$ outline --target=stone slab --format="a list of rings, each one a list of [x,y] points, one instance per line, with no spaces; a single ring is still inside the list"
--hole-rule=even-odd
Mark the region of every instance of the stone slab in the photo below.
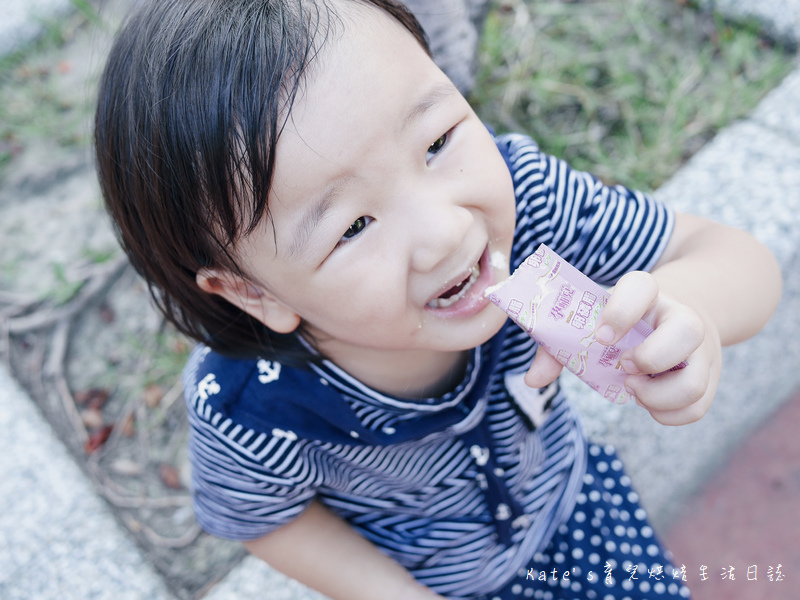
[[[759,23],[765,31],[776,39],[795,45],[800,39],[800,0],[701,0],[699,4],[705,8],[713,8],[729,18],[736,20],[744,20],[751,19]]]
[[[0,456],[0,597],[4,600],[142,600],[173,600],[161,578],[144,559],[134,541],[122,532],[110,511],[39,413],[32,402],[11,377],[5,367],[0,365]]]
[[[800,143],[800,110],[796,109],[800,96],[800,69],[796,69],[785,78],[782,83],[765,98],[751,115],[750,120],[770,130],[775,134],[794,144]],[[787,106],[795,108],[787,110]]]
[[[297,582],[279,573],[255,557],[248,556],[219,584],[214,587],[204,598],[204,600],[249,600],[255,598],[267,598],[271,600],[325,600],[325,597],[309,589]]]

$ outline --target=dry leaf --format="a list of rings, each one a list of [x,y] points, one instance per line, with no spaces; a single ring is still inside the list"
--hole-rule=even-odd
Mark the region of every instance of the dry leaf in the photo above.
[[[182,354],[188,352],[189,348],[188,344],[184,339],[180,338],[176,338],[172,343],[172,350],[177,353]]]
[[[119,426],[121,434],[125,437],[130,438],[134,436],[136,432],[135,417],[133,413],[129,413],[122,421]]]
[[[136,519],[131,515],[127,513],[122,513],[122,518],[127,527],[134,533],[139,533],[142,529],[142,524]]]
[[[142,469],[139,464],[129,459],[122,458],[114,461],[111,465],[111,469],[118,474],[126,476],[138,476],[142,474]]]
[[[114,322],[115,318],[115,312],[111,307],[104,303],[99,307],[98,311],[98,315],[101,320],[105,323],[109,324]]]
[[[85,444],[84,449],[87,454],[93,453],[105,443],[113,430],[113,425],[107,425],[89,435],[89,438]]]
[[[100,410],[104,405],[110,396],[110,392],[104,388],[92,388],[80,391],[76,393],[74,397],[76,404],[81,405],[85,405],[87,409],[93,409]]]
[[[159,466],[159,476],[164,484],[171,489],[178,490],[183,488],[180,479],[177,469],[172,465],[164,463]]]
[[[89,429],[100,429],[103,425],[103,416],[100,410],[93,408],[88,408],[80,412],[82,423]]]
[[[157,407],[163,398],[164,392],[163,387],[157,384],[150,384],[145,388],[143,396],[145,404],[151,409]]]

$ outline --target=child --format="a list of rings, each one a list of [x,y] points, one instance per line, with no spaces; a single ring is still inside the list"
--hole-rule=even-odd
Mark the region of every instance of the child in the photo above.
[[[117,36],[102,82],[95,126],[101,186],[125,248],[169,319],[200,342],[184,373],[192,432],[190,447],[197,521],[210,533],[239,541],[274,567],[335,599],[508,598],[603,598],[688,597],[688,592],[650,529],[612,449],[587,444],[577,414],[558,389],[559,365],[483,297],[487,287],[500,281],[542,242],[602,284],[616,284],[596,335],[611,345],[644,315],[656,326],[648,340],[623,356],[628,386],[657,421],[671,426],[696,421],[708,410],[718,383],[722,345],[739,342],[759,330],[773,311],[780,293],[780,275],[770,254],[747,234],[670,210],[639,193],[607,186],[542,153],[522,135],[492,136],[428,55],[424,36],[412,16],[392,0],[160,0],[138,10]],[[648,377],[688,358],[689,367],[654,379]],[[740,273],[759,273],[759,287],[740,285]]]

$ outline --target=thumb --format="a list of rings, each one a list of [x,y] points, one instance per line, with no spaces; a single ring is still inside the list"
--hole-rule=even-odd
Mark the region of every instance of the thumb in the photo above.
[[[535,388],[545,387],[557,379],[564,367],[558,361],[540,347],[539,347],[530,368],[523,379],[528,386]]]

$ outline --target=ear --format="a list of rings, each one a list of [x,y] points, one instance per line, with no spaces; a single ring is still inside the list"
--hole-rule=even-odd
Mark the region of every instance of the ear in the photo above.
[[[261,287],[243,278],[224,269],[203,269],[196,274],[196,283],[201,290],[209,294],[218,295],[259,321],[276,333],[291,333],[299,326],[301,319],[293,310],[284,304],[272,294]]]

